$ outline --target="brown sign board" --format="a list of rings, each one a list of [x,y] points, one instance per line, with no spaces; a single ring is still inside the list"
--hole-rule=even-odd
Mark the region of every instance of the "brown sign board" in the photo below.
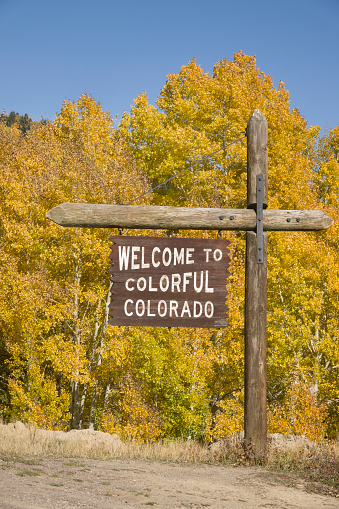
[[[113,243],[110,259],[112,265],[110,269],[112,286],[109,324],[116,326],[142,326],[220,328],[227,326],[226,288],[229,262],[228,249],[229,241],[222,239],[196,239],[169,237],[129,237],[118,235],[109,238]]]

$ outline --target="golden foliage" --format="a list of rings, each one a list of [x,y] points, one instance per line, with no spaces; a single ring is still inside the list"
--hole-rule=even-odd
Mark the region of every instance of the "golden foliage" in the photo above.
[[[243,430],[244,426],[244,408],[243,393],[239,396],[226,399],[220,403],[219,408],[213,417],[211,416],[206,426],[205,437],[208,442],[212,442],[229,438],[231,436]]]
[[[231,273],[228,285],[229,328],[222,330],[107,327],[110,292],[108,261],[110,232],[104,229],[64,229],[46,220],[45,211],[63,202],[126,203],[164,180],[211,153],[244,136],[247,121],[256,107],[266,115],[269,128],[269,207],[279,209],[322,209],[337,221],[327,232],[269,233],[268,288],[268,388],[272,429],[292,430],[318,439],[326,434],[334,438],[339,430],[338,406],[339,398],[339,260],[338,167],[339,133],[338,126],[319,140],[319,128],[309,126],[298,110],[290,108],[289,95],[282,82],[276,89],[271,78],[259,70],[254,57],[238,52],[231,61],[216,62],[212,75],[201,68],[194,59],[175,74],[169,75],[155,106],[149,104],[146,93],[139,96],[116,130],[109,115],[93,98],[83,94],[78,101],[66,101],[54,122],[34,126],[24,137],[18,129],[0,124],[0,275],[3,281],[0,290],[1,361],[7,376],[0,403],[9,418],[21,418],[45,427],[64,427],[69,416],[66,401],[70,398],[70,427],[95,426],[133,438],[152,440],[160,436],[219,439],[242,428],[243,338],[245,235],[241,232],[222,234],[230,239]],[[235,208],[246,207],[246,143],[243,139],[152,193],[153,204]],[[291,385],[297,371],[318,391],[312,394],[306,386]],[[175,232],[183,236],[215,237],[217,232],[191,232]],[[137,203],[147,203],[149,195]]]
[[[325,404],[318,401],[317,395],[314,386],[302,380],[295,379],[288,390],[283,405],[273,404],[270,406],[268,414],[268,431],[272,433],[282,433],[286,435],[292,434],[305,436],[311,440],[317,442],[323,440],[326,435],[326,420],[328,416],[328,411]]]
[[[141,393],[140,388],[137,383],[133,380],[131,376],[127,376],[121,387],[122,391],[119,401],[118,418],[108,411],[103,416],[101,430],[107,432],[117,434],[120,438],[131,440],[153,441],[160,437],[161,433],[161,421],[157,411],[146,403]]]
[[[11,392],[11,418],[29,422],[31,426],[51,430],[64,430],[68,427],[69,416],[68,412],[69,408],[69,395],[67,391],[63,389],[58,392],[55,382],[49,379],[44,380],[37,365],[30,368],[29,379],[29,385],[27,389],[19,382],[14,379],[9,380],[9,388]]]
[[[147,180],[137,168],[127,146],[114,128],[111,119],[91,97],[83,94],[77,103],[66,102],[54,123],[38,124],[25,137],[16,129],[0,125],[0,161],[1,181],[0,228],[1,234],[0,257],[0,272],[2,279],[0,294],[0,311],[2,346],[11,378],[6,388],[11,404],[4,403],[7,417],[23,419],[44,427],[64,427],[71,414],[71,427],[81,427],[85,415],[90,422],[94,418],[95,402],[94,392],[101,363],[101,351],[106,337],[109,297],[109,232],[103,230],[63,229],[46,219],[47,210],[65,201],[113,202],[131,199],[147,189]]]
[[[260,109],[267,118],[269,129],[269,207],[279,209],[321,209],[338,220],[338,162],[339,132],[337,127],[319,141],[319,128],[308,126],[298,109],[291,110],[288,92],[283,82],[275,89],[272,79],[258,69],[255,58],[240,52],[234,55],[233,61],[222,60],[216,63],[212,74],[205,71],[193,60],[181,68],[178,74],[169,75],[157,101],[157,108],[149,105],[146,93],[136,98],[134,105],[121,121],[120,130],[133,149],[136,159],[155,185],[205,156],[240,138],[254,109]],[[316,233],[269,233],[268,286],[268,385],[270,398],[284,404],[284,396],[296,369],[302,369],[310,380],[319,387],[318,398],[327,401],[329,416],[327,420],[328,432],[332,437],[337,433],[339,390],[338,381],[339,337],[338,316],[339,290],[338,222],[327,231]],[[153,203],[209,207],[216,206],[246,208],[246,143],[241,141],[182,175],[154,193]],[[232,406],[243,382],[244,237],[242,233],[231,234],[232,273],[229,284],[230,327],[222,333],[218,346],[209,357],[211,363],[204,377],[212,409],[216,400],[220,408]],[[225,414],[225,429],[230,425]],[[214,410],[209,418],[215,422]],[[217,418],[222,419],[220,411]]]

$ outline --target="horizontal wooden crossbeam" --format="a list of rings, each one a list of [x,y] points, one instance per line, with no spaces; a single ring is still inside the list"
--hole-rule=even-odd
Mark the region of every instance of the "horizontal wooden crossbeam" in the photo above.
[[[256,214],[254,210],[248,209],[198,208],[161,206],[89,204],[83,203],[63,203],[48,211],[45,216],[58,224],[67,227],[113,228],[151,229],[216,230],[233,230],[256,231]],[[277,210],[263,210],[263,231],[313,231],[325,229],[332,225],[333,219],[321,211]]]

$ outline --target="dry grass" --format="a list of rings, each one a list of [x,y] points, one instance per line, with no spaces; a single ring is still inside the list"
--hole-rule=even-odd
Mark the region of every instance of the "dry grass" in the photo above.
[[[339,445],[332,443],[317,445],[303,439],[291,440],[280,436],[279,442],[273,443],[264,457],[259,458],[254,455],[250,444],[246,446],[243,440],[224,441],[217,446],[210,447],[195,442],[179,441],[161,441],[150,443],[137,442],[123,443],[115,436],[97,431],[84,430],[67,432],[54,432],[30,428],[20,423],[6,425],[0,425],[0,454],[3,458],[38,457],[65,458],[124,459],[138,459],[150,461],[185,463],[196,463],[242,465],[260,465],[270,470],[284,472],[292,485],[296,477],[303,478],[310,490],[339,497]]]
[[[97,459],[117,458],[122,459],[129,458],[156,461],[181,462],[210,462],[213,456],[207,447],[194,442],[175,441],[146,443],[132,441],[128,443],[122,443],[116,436],[98,431],[84,430],[67,432],[42,430],[27,427],[21,423],[6,425],[0,425],[0,455],[5,456],[48,457],[58,458],[60,457],[79,458],[83,457]]]
[[[267,463],[267,467],[271,470],[288,472],[300,477],[306,482],[307,488],[311,491],[323,494],[339,497],[339,448],[338,443],[324,443],[320,445],[313,444],[306,448],[298,448],[294,450],[270,450]]]
[[[6,425],[0,425],[0,454],[5,456],[54,457],[52,458],[69,457],[78,457],[99,458],[122,457],[118,454],[124,449],[124,445],[118,439],[112,438],[101,432],[92,432],[88,430],[83,430],[79,432],[73,432],[66,433],[59,431],[49,431],[27,427],[21,423],[17,423]]]

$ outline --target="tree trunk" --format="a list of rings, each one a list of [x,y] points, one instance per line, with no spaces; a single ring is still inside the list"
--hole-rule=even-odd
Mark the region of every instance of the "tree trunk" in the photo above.
[[[73,321],[74,325],[73,342],[79,346],[81,343],[81,332],[79,320],[79,295],[81,276],[81,264],[79,258],[73,252],[75,271],[75,283],[74,306]],[[74,379],[71,383],[70,414],[71,412],[70,429],[80,429],[81,421],[80,400],[79,375],[79,371],[77,368],[74,374]]]

